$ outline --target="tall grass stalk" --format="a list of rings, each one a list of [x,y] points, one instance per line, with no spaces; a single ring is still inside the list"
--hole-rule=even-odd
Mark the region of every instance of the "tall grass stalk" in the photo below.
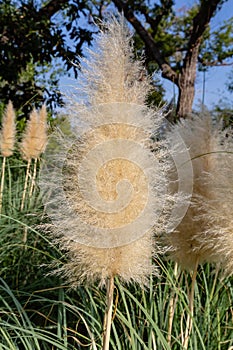
[[[103,350],[109,350],[110,337],[112,320],[113,299],[114,293],[114,277],[110,277],[107,283],[107,295],[106,293],[107,299],[107,308],[105,313],[103,327],[104,331],[103,342]]]
[[[47,144],[48,135],[47,134],[47,113],[45,105],[43,105],[39,111],[37,117],[37,125],[38,131],[37,135],[35,148],[38,154],[34,154],[33,174],[32,175],[29,193],[29,197],[31,197],[36,184],[37,168],[40,157],[45,151]]]
[[[3,192],[4,190],[5,174],[6,158],[7,157],[3,157],[1,169],[1,178],[0,193],[0,214],[1,216],[2,208]]]
[[[177,295],[175,291],[176,290],[173,290],[170,298],[169,305],[169,311],[168,328],[168,337],[167,335],[168,344],[171,345],[172,335],[172,328],[174,316],[176,304],[177,302]],[[178,264],[179,263],[175,262],[174,271],[174,277],[177,282],[178,270]]]
[[[186,326],[185,332],[183,340],[183,346],[184,350],[188,349],[188,344],[192,329],[194,313],[194,298],[196,279],[197,275],[198,265],[199,263],[197,258],[196,262],[195,267],[192,274],[191,287],[189,294],[189,308],[187,317]]]
[[[35,189],[36,184],[37,168],[38,159],[37,157],[34,161],[33,168],[33,172],[32,176],[31,181],[29,192],[29,197],[31,198],[34,187]]]
[[[31,160],[32,159],[28,159],[27,163],[26,172],[25,180],[24,185],[22,197],[21,206],[20,208],[22,212],[23,211],[25,203],[27,191],[30,174]]]

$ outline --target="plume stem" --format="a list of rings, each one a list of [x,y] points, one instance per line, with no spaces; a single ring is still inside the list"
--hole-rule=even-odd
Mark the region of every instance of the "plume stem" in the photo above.
[[[108,279],[107,286],[107,306],[104,318],[104,329],[103,342],[103,346],[102,350],[109,350],[110,334],[111,330],[112,316],[113,303],[114,283],[114,277],[112,276]]]
[[[197,271],[199,263],[199,259],[197,258],[196,260],[195,267],[193,271],[191,286],[191,289],[189,295],[189,310],[187,318],[186,328],[185,331],[185,335],[183,345],[183,349],[186,350],[188,349],[188,344],[190,336],[192,329],[193,320],[194,310],[194,295],[196,279],[197,275]]]
[[[20,207],[21,211],[23,210],[26,197],[26,193],[27,189],[29,176],[30,172],[31,159],[29,159],[27,163],[26,175],[25,180],[23,193],[22,197],[21,208]]]
[[[218,265],[215,271],[215,274],[213,283],[210,295],[210,302],[212,301],[215,291],[215,289],[217,282],[219,271],[220,268],[219,265]]]
[[[35,182],[37,171],[37,165],[38,159],[37,157],[34,161],[33,174],[30,186],[29,197],[31,198],[33,192],[33,188],[35,187],[36,182]]]
[[[175,308],[177,300],[177,295],[175,291],[173,291],[171,297],[169,304],[169,312],[168,329],[168,333],[167,340],[169,345],[171,345],[172,331],[173,320],[174,318]],[[178,273],[178,264],[176,261],[174,268],[174,276],[176,281],[177,281]]]
[[[2,210],[3,192],[4,188],[5,172],[6,158],[4,155],[2,164],[1,179],[0,195],[0,215]]]

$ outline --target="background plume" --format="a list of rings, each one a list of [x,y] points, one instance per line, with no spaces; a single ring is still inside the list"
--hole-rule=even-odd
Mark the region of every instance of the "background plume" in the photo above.
[[[11,101],[10,100],[3,115],[2,121],[2,125],[0,139],[0,143],[1,153],[3,157],[8,157],[12,155],[13,154],[15,139],[16,131],[15,116],[15,112]]]
[[[182,221],[173,233],[166,236],[167,242],[171,248],[170,256],[184,268],[194,270],[196,263],[211,262],[219,262],[222,254],[229,257],[230,247],[223,252],[224,241],[231,240],[230,225],[231,220],[229,215],[227,215],[225,208],[232,208],[231,190],[232,186],[230,183],[232,178],[230,174],[232,169],[232,160],[226,152],[228,148],[232,150],[232,137],[226,138],[225,132],[221,130],[221,124],[214,125],[209,115],[205,114],[201,116],[196,116],[191,120],[183,120],[173,127],[173,131],[167,136],[172,138],[174,132],[178,132],[184,141],[190,153],[193,169],[193,192],[190,206]],[[221,216],[224,220],[220,220]]]

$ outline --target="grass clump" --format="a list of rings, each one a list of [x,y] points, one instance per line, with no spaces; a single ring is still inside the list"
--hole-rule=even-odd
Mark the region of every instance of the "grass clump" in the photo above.
[[[55,223],[47,216],[44,205],[45,201],[38,185],[40,158],[47,142],[46,113],[44,106],[39,112],[33,110],[19,147],[10,154],[3,153],[6,147],[2,147],[0,246],[0,348],[5,349],[62,349],[70,350],[79,349],[154,350],[158,349],[229,350],[233,345],[233,317],[232,258],[232,219],[232,164],[219,154],[231,153],[232,138],[226,139],[223,132],[213,133],[208,119],[198,118],[194,121],[184,121],[173,128],[178,129],[189,150],[194,172],[194,189],[191,204],[183,220],[174,232],[166,235],[171,252],[164,256],[154,243],[166,230],[165,219],[160,220],[143,235],[134,240],[131,235],[128,244],[100,240],[94,245],[86,244],[82,240],[88,232],[69,213],[79,213],[91,225],[100,224],[101,229],[121,228],[124,220],[138,215],[138,208],[145,198],[137,188],[144,184],[145,177],[127,162],[120,160],[101,163],[96,174],[96,184],[99,192],[110,207],[120,192],[126,200],[129,187],[126,183],[117,193],[115,186],[127,174],[134,182],[132,188],[136,191],[130,215],[113,215],[114,211],[93,213],[93,207],[84,203],[83,197],[88,196],[92,185],[89,173],[84,171],[79,178],[74,176],[82,168],[93,173],[90,164],[85,168],[81,160],[87,158],[92,148],[118,139],[132,141],[156,153],[155,148],[151,141],[157,139],[152,131],[161,125],[161,115],[138,105],[143,103],[149,88],[147,77],[142,76],[142,62],[133,63],[130,39],[122,24],[110,24],[109,33],[103,33],[99,51],[92,53],[91,70],[85,62],[83,74],[87,79],[83,90],[89,97],[89,109],[81,103],[75,106],[80,115],[81,122],[85,121],[91,125],[87,133],[75,138],[69,128],[69,137],[76,142],[75,146],[68,141],[65,145],[66,162],[62,163],[63,182],[49,182],[53,191],[63,186],[66,201],[59,204],[63,210],[68,200],[72,209],[65,210]],[[156,177],[147,177],[156,182],[152,192],[157,201],[149,213],[148,219],[164,193],[159,189],[168,182]],[[152,169],[154,173],[165,162],[167,154],[157,152],[158,161]],[[65,282],[53,274],[48,275],[50,265],[56,266],[66,278]],[[134,149],[129,147],[127,153],[130,157],[134,154],[134,162],[141,160],[141,154],[135,155]],[[107,60],[110,49],[111,55],[113,73]],[[80,132],[82,123],[74,123],[75,131]],[[55,245],[47,231],[51,232],[61,250]],[[163,206],[162,213],[166,219],[169,210]],[[103,74],[97,74],[95,70],[101,66],[102,61]],[[10,104],[5,114],[14,113]],[[177,197],[168,196],[168,201],[175,202]],[[220,278],[222,267],[228,275]],[[163,168],[164,174],[171,169],[170,165]],[[140,163],[147,170],[147,161]],[[100,286],[107,285],[107,294]],[[93,284],[86,285],[86,279]],[[152,272],[160,270],[160,275]],[[64,138],[61,132],[62,143]],[[102,157],[102,148],[99,153]],[[61,153],[56,154],[58,159]]]

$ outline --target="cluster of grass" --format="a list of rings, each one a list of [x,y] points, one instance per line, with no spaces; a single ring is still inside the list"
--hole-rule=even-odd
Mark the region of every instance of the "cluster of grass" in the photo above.
[[[31,196],[27,195],[23,211],[21,205],[26,174],[27,164],[16,155],[7,159],[6,166],[4,192],[2,206],[0,237],[0,260],[1,266],[0,277],[0,349],[17,349],[34,350],[61,349],[65,350],[80,349],[102,349],[102,324],[105,308],[105,293],[97,285],[89,288],[81,286],[74,291],[69,291],[58,278],[46,275],[49,271],[47,265],[56,260],[64,261],[60,252],[49,243],[49,237],[37,226],[48,220],[45,215],[39,190],[36,186]],[[110,349],[123,350],[182,349],[182,344],[187,316],[189,312],[188,306],[191,281],[191,276],[185,272],[180,272],[174,264],[161,259],[155,263],[160,265],[161,277],[151,277],[149,287],[144,290],[136,286],[125,287],[116,279],[114,294],[114,307],[110,345]],[[206,264],[198,269],[195,291],[193,329],[189,342],[189,349],[202,350],[229,350],[233,345],[233,292],[232,279],[219,279],[218,273],[214,271],[210,265]],[[25,240],[25,229],[27,233]]]
[[[160,267],[160,276],[149,274],[147,267],[143,268],[142,245],[136,248],[137,252],[129,265],[127,260],[131,258],[132,250],[125,245],[119,249],[99,248],[93,253],[92,247],[74,244],[73,270],[67,271],[72,264],[67,263],[66,258],[51,242],[47,230],[50,223],[43,205],[43,199],[37,182],[40,165],[40,157],[44,150],[47,138],[46,129],[46,111],[42,108],[39,114],[33,110],[24,134],[20,136],[20,142],[13,153],[15,137],[13,106],[9,105],[7,115],[2,124],[0,144],[1,148],[0,225],[0,349],[21,350],[72,350],[76,349],[151,350],[233,350],[233,294],[232,277],[221,279],[217,269],[208,264],[198,266],[198,259],[192,274],[181,270],[178,265],[168,260],[163,256],[157,257],[153,264]],[[104,276],[104,280],[113,280],[111,295],[106,305],[106,291],[96,284],[89,287],[81,283],[72,291],[57,276],[48,273],[53,271],[52,266],[65,266],[66,272],[75,278],[75,271],[78,264],[74,257],[79,258],[81,248],[85,259],[83,265],[87,268],[86,278],[93,276],[95,267],[100,275],[107,266],[110,271]],[[188,258],[190,254],[198,254],[198,245],[193,247],[193,242],[187,250],[186,239],[181,239],[181,249],[178,243],[177,256]],[[96,103],[114,101],[119,92],[114,90],[117,85],[113,79],[112,84],[113,95],[102,95],[102,88],[96,95]],[[130,281],[137,281],[137,272],[141,269],[140,273],[150,275],[149,282],[148,286],[143,289]],[[138,91],[133,84],[122,84],[132,88],[133,95],[139,104],[144,85]],[[109,70],[113,63],[111,60],[105,67],[106,80],[104,85],[95,80],[96,86],[108,86]],[[203,248],[202,236],[205,231],[197,226],[197,232],[193,232],[191,227],[190,237],[199,238]],[[231,255],[230,244],[224,244],[224,263],[227,256]],[[115,64],[118,69],[118,45],[109,45],[114,48]],[[115,271],[113,261],[118,264],[118,257],[124,255],[123,264]],[[125,67],[125,53],[123,49],[122,71],[127,73],[125,78],[128,82],[128,73]],[[112,30],[114,40],[122,41],[122,35],[115,37],[115,26]],[[194,127],[183,132],[190,139],[189,132],[197,129]],[[118,279],[128,273],[125,284]],[[115,79],[123,80],[116,69]],[[231,275],[231,260],[227,271]],[[184,231],[186,237],[190,221]],[[125,47],[130,59],[130,48]],[[107,331],[110,336],[105,343]],[[134,83],[135,70],[131,77]],[[216,253],[212,244],[212,255]],[[171,245],[177,242],[177,235]],[[151,255],[145,256],[149,262]],[[134,277],[130,276],[134,268]],[[204,209],[209,208],[209,201]],[[98,59],[96,68],[100,67]],[[72,248],[68,243],[66,249]],[[111,294],[109,286],[107,295]],[[231,243],[229,235],[227,243]],[[221,246],[217,253],[222,252]],[[193,214],[187,217],[193,219]],[[119,95],[126,96],[127,92]],[[110,335],[109,319],[111,324]],[[64,230],[69,228],[61,226]]]

